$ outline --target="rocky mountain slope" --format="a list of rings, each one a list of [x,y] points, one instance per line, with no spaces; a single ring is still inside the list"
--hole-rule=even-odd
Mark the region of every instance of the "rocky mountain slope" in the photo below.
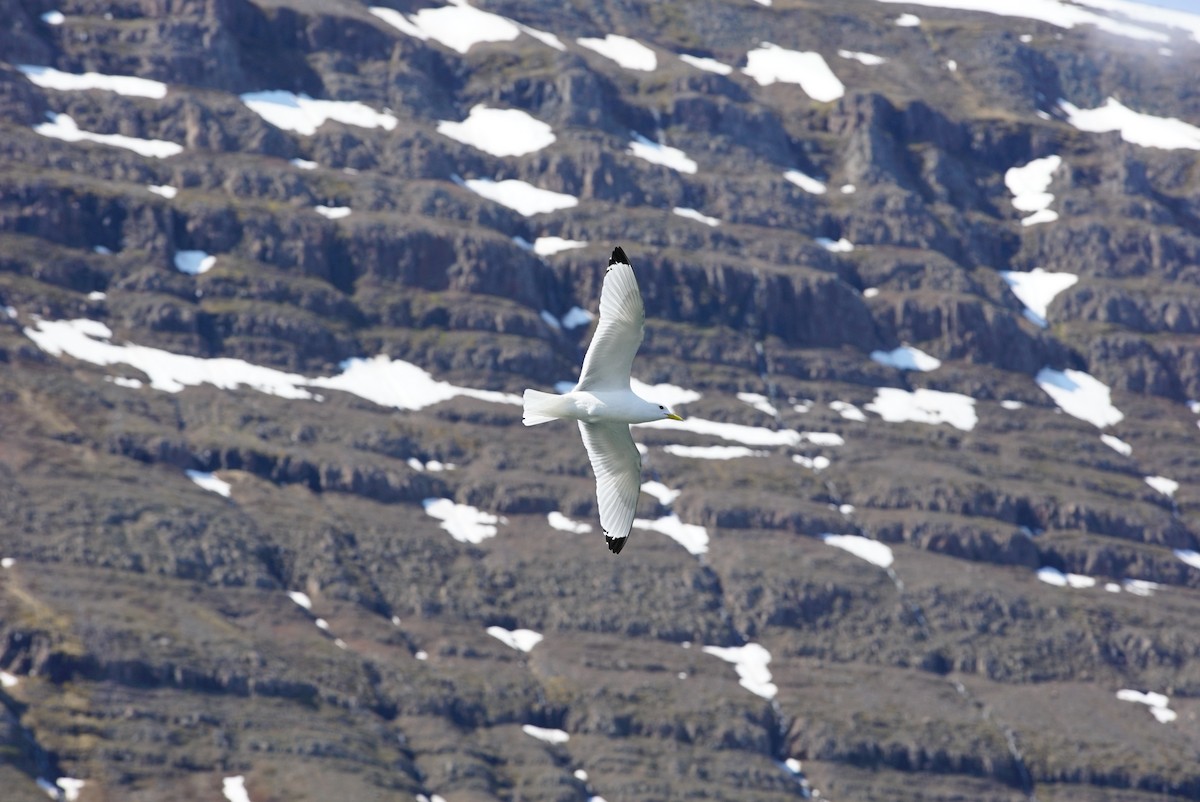
[[[972,2],[682,0],[584,3],[279,0],[0,0],[0,785],[7,800],[527,800],[1101,800],[1200,799],[1200,248],[1200,18],[1109,0],[1011,4],[1009,17],[976,12]],[[635,428],[648,480],[630,545],[614,558],[598,533],[592,475],[572,426],[521,427],[518,393],[576,377],[610,249],[628,252],[646,297],[647,335],[634,374],[687,421]]]

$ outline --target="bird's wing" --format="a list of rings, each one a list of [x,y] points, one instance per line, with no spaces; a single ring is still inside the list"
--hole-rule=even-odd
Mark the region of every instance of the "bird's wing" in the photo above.
[[[590,423],[579,421],[579,428],[597,481],[597,496],[600,521],[611,550],[617,554],[624,545],[633,523],[640,490],[641,457],[633,441],[628,424],[614,422]]]
[[[642,341],[645,315],[643,302],[633,270],[621,248],[615,248],[603,282],[599,311],[599,323],[585,357],[577,389],[590,391],[629,390],[632,361]]]

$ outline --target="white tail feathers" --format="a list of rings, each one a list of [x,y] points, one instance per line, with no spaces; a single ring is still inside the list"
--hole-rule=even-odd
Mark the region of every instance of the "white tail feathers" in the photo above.
[[[523,425],[532,426],[548,422],[559,418],[555,411],[561,396],[530,389],[525,389],[523,396]]]

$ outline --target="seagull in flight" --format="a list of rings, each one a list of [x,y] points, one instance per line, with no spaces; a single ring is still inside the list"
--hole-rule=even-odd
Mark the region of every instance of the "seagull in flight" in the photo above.
[[[587,351],[578,383],[570,392],[561,395],[525,389],[523,399],[523,425],[532,426],[558,419],[576,420],[596,478],[600,522],[610,551],[618,554],[625,546],[632,526],[641,485],[641,457],[633,441],[629,425],[665,419],[683,420],[668,407],[642,399],[630,387],[631,364],[643,338],[645,313],[642,299],[632,267],[622,248],[616,246],[611,255],[601,291],[598,326]]]

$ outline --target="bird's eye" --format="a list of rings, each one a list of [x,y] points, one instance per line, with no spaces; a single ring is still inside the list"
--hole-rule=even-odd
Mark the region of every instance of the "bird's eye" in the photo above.
[[[659,405],[659,409],[661,410],[665,408],[661,405]]]

